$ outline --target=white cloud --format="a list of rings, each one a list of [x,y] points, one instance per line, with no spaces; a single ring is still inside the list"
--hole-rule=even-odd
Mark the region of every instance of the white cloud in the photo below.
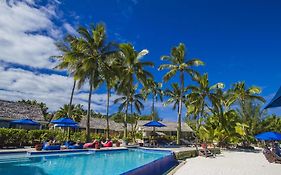
[[[64,23],[63,25],[66,30],[69,34],[72,34],[77,35],[77,33],[75,29],[68,23]]]
[[[40,67],[51,68],[54,64],[49,59],[50,56],[59,54],[54,44],[55,40],[51,37],[45,34],[50,34],[53,36],[59,36],[59,32],[51,20],[55,15],[55,9],[54,5],[48,5],[45,7],[37,7],[34,5],[34,1],[29,0],[27,1],[9,1],[9,5],[7,1],[0,1],[0,8],[0,52],[1,54],[0,59],[9,62],[36,67]]]
[[[5,69],[0,66],[0,95],[1,99],[14,101],[24,99],[34,99],[40,101],[45,102],[50,109],[52,111],[56,110],[64,104],[68,104],[73,83],[73,79],[68,77],[54,74],[49,75],[47,74],[36,74],[33,72],[20,69],[13,68]],[[99,112],[104,113],[106,106],[106,94],[92,94],[92,110]],[[86,109],[87,105],[88,95],[87,91],[89,86],[85,85],[86,86],[81,88],[82,92],[76,92],[74,96],[74,104],[82,104]],[[113,105],[113,101],[117,96],[113,94],[109,104]]]

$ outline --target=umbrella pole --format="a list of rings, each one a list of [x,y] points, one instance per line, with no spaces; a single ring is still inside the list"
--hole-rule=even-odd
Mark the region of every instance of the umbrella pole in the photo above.
[[[70,127],[68,127],[68,140],[67,141],[71,140],[70,139]]]

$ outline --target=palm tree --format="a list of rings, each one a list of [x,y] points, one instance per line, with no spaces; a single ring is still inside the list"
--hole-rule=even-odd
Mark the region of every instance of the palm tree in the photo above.
[[[116,47],[115,49],[115,44],[112,43],[113,48],[111,52],[113,53],[107,56],[106,59],[102,67],[101,72],[103,79],[106,85],[107,96],[106,109],[106,122],[107,128],[106,126],[107,134],[107,138],[109,138],[109,129],[110,131],[109,124],[109,105],[111,93],[112,88],[116,87],[118,82],[119,72],[121,72],[117,69],[119,68],[116,64],[118,57],[118,51]]]
[[[57,112],[56,110],[55,117],[56,118],[58,118],[65,117],[68,113],[70,107],[72,112],[72,117],[71,117],[74,121],[79,122],[80,122],[83,117],[86,113],[84,110],[82,105],[78,104],[79,105],[74,105],[70,106],[67,104],[65,104],[62,108],[61,106]]]
[[[181,98],[184,102],[185,100],[186,99],[181,97],[182,93],[180,88],[178,84],[176,83],[174,83],[170,86],[172,86],[172,90],[169,89],[165,90],[164,94],[168,97],[168,99],[165,103],[164,101],[164,106],[166,106],[170,104],[174,104],[173,105],[172,109],[175,110],[176,108],[179,113],[180,103]]]
[[[119,82],[118,86],[117,91],[119,94],[123,94],[125,98],[123,101],[127,100],[128,102],[120,104],[125,105],[125,109],[126,109],[125,113],[124,122],[124,137],[127,138],[127,116],[128,112],[129,99],[133,97],[132,92],[134,92],[135,84],[135,83],[139,82],[144,86],[146,86],[146,79],[149,77],[153,77],[152,74],[145,70],[144,69],[145,66],[153,66],[153,64],[154,63],[141,61],[142,57],[148,54],[148,50],[145,49],[139,52],[135,50],[133,46],[130,44],[120,44],[119,47],[120,50],[119,55],[119,59],[117,63],[115,64],[118,66],[121,73],[119,78]]]
[[[265,99],[258,95],[261,93],[261,89],[259,87],[253,86],[249,88],[247,88],[245,82],[238,82],[233,85],[232,92],[236,97],[236,101],[237,101],[241,109],[244,113],[247,113],[246,109],[247,101],[258,101],[264,103],[265,103]],[[243,123],[244,122],[248,121],[250,116],[244,115],[243,119]]]
[[[125,117],[128,113],[129,107],[130,105],[130,113],[132,116],[133,112],[133,106],[139,115],[140,113],[141,115],[141,110],[144,109],[144,106],[142,102],[145,98],[143,94],[136,94],[135,92],[136,88],[134,88],[132,92],[131,92],[129,96],[124,95],[114,100],[114,102],[115,104],[120,103],[119,109],[119,113],[120,112],[125,110]]]
[[[152,120],[155,120],[156,113],[155,112],[155,101],[156,103],[159,99],[162,103],[163,99],[163,94],[162,87],[162,83],[158,83],[153,80],[154,79],[149,78],[148,80],[147,78],[147,87],[144,88],[144,92],[145,96],[146,96],[150,94],[152,95],[152,108],[151,112]]]
[[[204,117],[204,116],[208,115],[208,111],[205,109],[211,107],[208,104],[213,95],[213,91],[217,89],[221,89],[225,88],[223,83],[218,83],[211,86],[210,85],[208,78],[208,74],[205,74],[201,76],[194,77],[194,79],[198,84],[198,86],[193,85],[189,85],[186,89],[191,91],[191,93],[187,95],[186,106],[188,110],[187,115],[193,116],[193,119],[197,120],[196,126],[196,130],[198,130],[200,126],[200,123],[198,123],[199,119]]]
[[[67,69],[70,75],[73,75],[75,72],[77,67],[75,66],[77,65],[79,60],[78,57],[80,55],[79,51],[77,47],[77,38],[71,35],[68,35],[64,40],[63,42],[59,42],[56,44],[58,49],[63,53],[62,55],[58,56],[53,56],[58,59],[59,59],[59,64],[54,68],[59,69]],[[76,81],[74,78],[71,94],[69,104],[69,106],[72,106],[73,97],[76,85]],[[67,112],[69,118],[71,118],[71,109],[73,108],[69,108],[68,114]]]
[[[193,59],[186,61],[185,45],[181,42],[178,47],[176,47],[172,48],[170,56],[163,56],[162,59],[171,62],[168,64],[162,64],[159,68],[159,70],[168,69],[169,71],[165,74],[163,78],[164,82],[166,82],[176,75],[178,71],[180,75],[180,97],[179,102],[178,119],[177,140],[177,144],[180,144],[181,127],[181,123],[182,103],[183,99],[182,98],[184,94],[184,74],[186,73],[192,77],[200,75],[196,71],[191,68],[194,66],[204,65],[204,64],[201,60],[197,59]]]
[[[90,139],[90,127],[91,105],[91,98],[93,90],[97,88],[101,84],[103,80],[101,72],[101,67],[103,67],[105,63],[104,60],[112,53],[110,45],[105,42],[106,38],[105,30],[105,26],[102,24],[95,25],[91,25],[90,31],[83,27],[79,27],[78,32],[81,37],[77,41],[77,48],[79,48],[80,55],[81,61],[77,65],[77,69],[74,76],[78,81],[78,86],[80,89],[82,85],[88,82],[90,87],[89,92],[88,102],[87,119],[86,131],[87,137],[87,141],[91,140]]]

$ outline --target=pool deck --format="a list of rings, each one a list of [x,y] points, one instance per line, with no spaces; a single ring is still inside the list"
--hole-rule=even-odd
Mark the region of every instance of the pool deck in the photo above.
[[[177,153],[187,151],[194,151],[197,149],[194,147],[172,147],[162,148],[158,147],[154,148],[144,147],[139,147],[141,148],[154,150],[158,150],[171,151],[175,153]]]

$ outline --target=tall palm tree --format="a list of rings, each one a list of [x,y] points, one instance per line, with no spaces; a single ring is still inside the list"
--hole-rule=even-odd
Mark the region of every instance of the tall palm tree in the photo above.
[[[147,79],[147,87],[144,88],[144,92],[145,96],[148,96],[150,93],[152,97],[152,105],[151,112],[152,120],[155,120],[156,113],[155,112],[155,101],[156,103],[159,99],[162,103],[163,99],[163,93],[164,93],[162,89],[162,83],[159,83],[155,82],[152,78],[148,78],[150,79]]]
[[[107,128],[106,126],[107,134],[107,138],[109,138],[109,129],[110,131],[109,124],[109,105],[111,93],[112,88],[113,88],[117,85],[118,81],[118,71],[119,73],[118,67],[115,66],[116,53],[113,53],[112,56],[107,58],[105,66],[103,66],[102,73],[103,78],[106,85],[107,96],[106,109],[106,118]]]
[[[147,62],[141,61],[141,58],[148,54],[148,50],[145,49],[139,52],[135,50],[133,46],[130,44],[120,44],[119,47],[120,51],[119,52],[119,61],[117,64],[121,73],[121,75],[119,78],[119,82],[117,90],[118,93],[126,96],[126,99],[130,99],[132,96],[132,92],[134,92],[135,84],[139,82],[144,86],[146,86],[146,79],[149,77],[153,77],[152,74],[145,70],[144,69],[145,66],[153,66],[153,62]],[[124,137],[127,138],[127,121],[128,107],[129,103],[124,103],[125,106],[126,104],[126,110],[124,120]]]
[[[168,97],[168,99],[165,103],[164,101],[164,106],[166,106],[170,104],[174,104],[173,105],[172,109],[175,110],[177,109],[178,113],[179,111],[181,98],[184,102],[185,100],[186,99],[181,97],[182,93],[180,88],[178,84],[176,83],[174,83],[170,86],[172,86],[172,89],[169,89],[165,90],[164,94]]]
[[[75,36],[69,35],[63,40],[65,41],[56,43],[57,47],[62,53],[62,55],[58,56],[53,56],[58,59],[59,59],[59,64],[54,68],[59,69],[67,69],[70,75],[73,75],[75,72],[77,67],[76,66],[79,60],[78,57],[80,54],[76,44],[77,44],[77,39]],[[76,81],[74,78],[71,94],[69,104],[69,106],[72,106],[73,98],[74,93],[76,85]],[[68,117],[72,118],[71,117],[71,109],[73,108],[69,108],[68,111]]]
[[[172,48],[170,56],[163,56],[162,59],[171,62],[168,64],[162,64],[159,68],[159,70],[168,69],[169,71],[165,74],[163,78],[164,82],[166,82],[169,80],[179,72],[180,80],[180,96],[179,103],[178,118],[177,139],[177,144],[180,144],[181,130],[181,121],[182,107],[182,103],[183,99],[182,98],[184,94],[184,74],[186,73],[192,77],[197,76],[198,76],[198,72],[197,72],[191,68],[194,66],[204,65],[204,64],[201,60],[197,59],[186,60],[186,56],[185,45],[181,42],[178,47],[176,47]]]
[[[138,94],[135,93],[136,88],[134,88],[132,92],[131,92],[129,96],[125,95],[118,98],[114,100],[114,102],[115,104],[120,103],[119,110],[119,112],[124,111],[125,111],[125,116],[128,115],[129,105],[130,107],[130,113],[132,116],[133,112],[133,109],[134,107],[138,114],[141,114],[141,110],[144,109],[144,105],[143,105],[142,101],[146,99],[145,98],[144,95],[140,93]]]
[[[91,105],[91,98],[93,90],[97,88],[101,84],[103,80],[101,72],[101,67],[103,67],[105,62],[106,57],[112,54],[111,48],[107,42],[106,44],[106,39],[105,26],[103,24],[99,24],[95,25],[91,25],[89,30],[83,27],[78,27],[78,32],[81,37],[77,41],[77,48],[79,48],[80,56],[81,60],[77,66],[77,70],[73,76],[78,80],[78,86],[80,89],[82,85],[88,82],[90,87],[89,90],[88,104],[87,117],[86,131],[87,137],[87,141],[91,140],[90,139],[90,127]]]

